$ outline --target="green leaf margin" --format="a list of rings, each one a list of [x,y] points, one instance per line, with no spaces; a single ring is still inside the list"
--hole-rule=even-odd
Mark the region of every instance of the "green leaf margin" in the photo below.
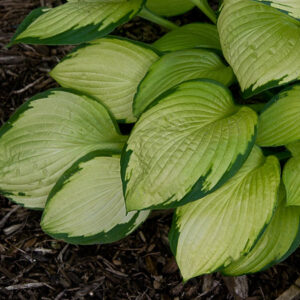
[[[114,125],[116,132],[121,135],[121,133],[118,124],[109,110],[101,103],[96,99],[95,98],[71,89],[61,88],[54,88],[37,94],[28,100],[19,107],[12,115],[9,119],[0,129],[0,138],[9,130],[13,128],[13,124],[21,117],[21,115],[29,109],[31,109],[30,104],[34,101],[46,98],[56,91],[62,91],[67,92],[78,95],[79,96],[86,96],[88,97],[99,104],[100,103],[104,107],[111,118],[111,120]],[[0,189],[0,194],[4,196],[9,200],[12,202],[17,204],[23,207],[25,207],[23,203],[20,203],[11,198],[12,193]],[[32,210],[42,211],[44,209],[42,208],[29,208]],[[19,193],[20,196],[25,196],[23,193]]]
[[[219,181],[210,191],[206,192],[201,192],[202,185],[205,180],[210,173],[209,170],[205,176],[200,177],[188,193],[179,201],[174,205],[170,204],[169,206],[159,205],[151,206],[141,210],[149,210],[175,208],[181,206],[190,202],[198,200],[211,193],[218,189],[232,177],[236,174],[248,157],[255,143],[257,135],[257,123],[254,129],[254,133],[251,140],[249,141],[248,146],[244,154],[239,154],[229,170],[225,172]],[[163,93],[147,106],[144,112],[157,104],[167,96],[171,94],[177,90],[181,84],[189,82],[211,82],[221,86],[227,90],[230,94],[234,102],[232,94],[228,87],[217,81],[210,79],[203,79],[196,79],[188,80],[178,84],[170,89]],[[133,150],[126,151],[128,145],[126,141],[121,154],[121,177],[123,185],[123,190],[124,198],[126,199],[125,194],[126,196],[127,185],[129,180],[126,180],[126,170]],[[164,202],[166,202],[170,199],[168,199]]]
[[[295,20],[300,20],[300,18],[297,18],[291,15],[289,11],[275,7],[271,5],[273,3],[269,0],[270,1],[256,0],[252,0],[252,1],[267,5],[268,6],[269,6],[287,15],[292,18],[297,19]]]
[[[10,42],[7,46],[9,47],[15,44],[20,43],[36,44],[51,45],[60,45],[77,44],[90,41],[107,35],[111,32],[118,26],[123,24],[130,20],[135,16],[136,16],[146,3],[146,0],[142,0],[141,6],[134,16],[130,17],[132,12],[127,13],[126,15],[114,23],[110,23],[110,25],[99,31],[98,28],[102,25],[102,20],[98,23],[84,26],[77,29],[71,29],[67,31],[51,37],[43,39],[32,37],[23,38],[17,41],[17,37],[22,33],[39,17],[47,12],[50,8],[44,7],[38,8],[32,11],[24,20],[19,26],[16,32],[13,36]]]
[[[131,219],[129,223],[125,223],[120,225],[117,225],[110,230],[108,235],[106,232],[101,232],[97,234],[87,237],[83,236],[73,237],[69,237],[67,233],[63,233],[55,234],[47,231],[43,226],[43,220],[44,216],[47,212],[47,208],[55,194],[61,190],[68,182],[69,178],[73,176],[77,172],[81,170],[80,165],[81,163],[89,161],[94,158],[101,156],[112,157],[120,154],[116,152],[110,152],[99,150],[89,153],[78,160],[62,175],[53,188],[50,193],[48,197],[41,221],[41,226],[44,232],[50,236],[56,239],[63,240],[71,244],[88,245],[100,243],[103,244],[115,242],[117,240],[124,238],[128,233],[134,226],[135,222],[139,215],[139,212]],[[110,237],[113,236],[114,238]]]

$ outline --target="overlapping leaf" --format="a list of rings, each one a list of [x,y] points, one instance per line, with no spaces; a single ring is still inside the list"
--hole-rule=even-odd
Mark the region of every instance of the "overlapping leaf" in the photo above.
[[[286,204],[283,191],[283,198],[281,195],[280,203],[270,223],[263,234],[253,248],[247,255],[243,256],[238,260],[232,263],[227,267],[221,271],[224,275],[236,276],[249,273],[253,273],[261,271],[283,260],[298,248],[300,241],[300,208],[292,207],[286,207]]]
[[[206,78],[216,80],[226,85],[230,85],[232,83],[234,76],[230,67],[225,65],[219,56],[212,52],[202,49],[187,49],[168,53],[163,56],[153,64],[140,84],[136,95],[135,96],[133,106],[133,112],[135,116],[139,116],[155,99],[171,88],[184,81],[193,79]]]
[[[144,44],[131,41],[124,39],[112,37],[98,39],[80,47],[69,55],[51,71],[51,76],[64,87],[72,88],[93,96],[106,105],[113,114],[116,119],[127,122],[132,122],[136,120],[132,112],[132,102],[139,83],[145,75],[152,63],[158,59],[158,54],[151,48]]]
[[[270,102],[260,116],[259,121],[257,141],[258,145],[267,147],[270,146],[280,146],[289,144],[294,142],[300,140],[300,122],[298,121],[300,118],[300,84],[288,88],[280,93],[275,97]]]
[[[2,194],[23,205],[30,208],[43,208],[48,195],[53,186],[66,169],[82,156],[92,151],[100,149],[112,153],[120,152],[126,139],[118,133],[114,123],[106,109],[94,99],[84,96],[57,89],[40,94],[23,104],[0,131],[0,190]]]
[[[236,106],[228,89],[215,81],[207,80],[196,80],[183,83],[171,90],[154,106],[142,115],[133,130],[122,158],[123,167],[122,172],[126,204],[128,211],[153,207],[157,208],[170,207],[175,207],[202,197],[220,186],[237,171],[246,159],[254,144],[257,119],[256,113],[249,108]]]
[[[293,157],[289,159],[287,163],[285,164],[283,172],[283,181],[286,189],[287,197],[287,205],[295,205],[300,206],[300,143],[298,140],[298,142],[291,144],[287,145],[288,149],[292,152]]]
[[[277,203],[277,196],[280,179],[280,166],[277,158],[272,156],[265,158],[259,148],[255,147],[247,160],[238,173],[219,189],[206,197],[177,209],[174,218],[170,234],[170,244],[182,274],[184,280],[203,274],[213,272],[227,265],[249,252],[266,226],[270,221]]]
[[[143,0],[79,0],[72,1],[52,9],[40,8],[33,11],[21,24],[12,40],[11,44],[22,42],[26,43],[39,44],[59,45],[66,44],[76,44],[92,40],[106,35],[112,31],[118,26],[126,22],[135,16],[141,8],[144,2]]]
[[[223,52],[226,59],[232,67],[236,76],[245,95],[247,97],[269,88],[287,83],[300,78],[300,58],[298,50],[300,46],[300,21],[293,18],[281,11],[275,8],[253,0],[225,0],[223,4],[223,8],[218,19],[218,29]],[[274,1],[278,3],[283,1]]]
[[[44,231],[55,238],[62,239],[69,243],[80,244],[111,243],[124,237],[130,233],[146,219],[149,213],[148,211],[140,212],[131,212],[126,214],[125,204],[122,191],[122,184],[120,176],[120,161],[119,157],[105,157],[102,152],[95,152],[89,154],[78,161],[63,175],[50,193],[44,212],[41,224]]]
[[[300,19],[300,2],[297,0],[252,0],[254,1],[261,2],[265,4],[275,8],[281,11],[286,13],[290,16],[297,19]]]
[[[152,45],[162,52],[176,51],[180,50],[192,48],[203,48],[210,49],[221,50],[218,32],[216,26],[206,23],[191,23],[178,28],[169,32],[159,39]]]
[[[286,146],[290,152],[291,152],[294,157],[300,157],[300,139],[299,141],[289,144]]]

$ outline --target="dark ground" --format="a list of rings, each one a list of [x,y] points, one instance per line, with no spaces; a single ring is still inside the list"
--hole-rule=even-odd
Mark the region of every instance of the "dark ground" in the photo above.
[[[116,299],[159,299],[163,300],[196,299],[243,299],[234,294],[234,288],[239,290],[238,294],[248,299],[275,299],[290,287],[300,275],[300,254],[299,250],[284,262],[262,273],[235,279],[225,279],[218,274],[203,276],[183,284],[178,269],[169,249],[167,236],[171,220],[171,213],[155,213],[142,227],[129,237],[120,242],[109,245],[93,246],[73,246],[54,240],[42,232],[39,225],[40,212],[27,210],[0,197],[0,299]],[[32,9],[41,5],[59,4],[61,1],[31,0],[0,0],[0,125],[4,123],[17,107],[33,95],[57,85],[48,75],[48,72],[72,47],[56,47],[21,45],[14,46],[8,50],[3,47],[10,39],[17,26]],[[161,28],[136,18],[134,21],[118,29],[115,33],[134,39],[151,42],[164,33]],[[205,19],[198,11],[195,10],[176,20],[178,24]],[[279,298],[294,300],[299,298]]]

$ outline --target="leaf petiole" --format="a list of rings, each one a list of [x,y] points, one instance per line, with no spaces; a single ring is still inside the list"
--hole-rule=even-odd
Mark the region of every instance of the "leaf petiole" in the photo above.
[[[208,0],[189,0],[193,3],[215,24],[216,24],[217,20],[215,11],[211,8],[207,1]]]
[[[179,26],[172,22],[156,14],[145,7],[144,6],[140,12],[139,12],[138,16],[139,16],[142,18],[157,24],[162,26],[170,30],[173,30],[179,28]]]

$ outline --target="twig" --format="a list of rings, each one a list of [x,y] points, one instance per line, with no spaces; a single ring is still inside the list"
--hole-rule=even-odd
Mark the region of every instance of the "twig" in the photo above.
[[[26,289],[37,288],[41,287],[46,286],[52,289],[53,289],[52,287],[45,283],[40,282],[40,283],[38,282],[36,283],[29,283],[13,285],[5,287],[5,289],[10,291],[15,290],[21,290]]]
[[[24,61],[25,58],[22,56],[16,56],[10,55],[12,56],[6,56],[0,57],[0,64],[4,64],[9,65],[14,64],[18,64]]]
[[[230,277],[223,276],[223,280],[224,280],[226,286],[231,294],[234,298],[235,300],[239,300],[246,299],[248,296],[248,290],[249,290],[247,277],[246,276]]]
[[[300,276],[293,285],[276,299],[277,300],[299,300],[300,298]]]
[[[29,84],[23,88],[19,90],[11,92],[14,94],[20,94],[26,91],[41,81],[43,81],[41,80],[45,77],[41,77],[39,78],[33,82]]]
[[[40,248],[36,248],[32,250],[35,252],[38,252],[42,254],[42,255],[56,253],[56,251],[51,249]]]
[[[3,231],[5,235],[10,235],[18,230],[23,227],[23,224],[17,224],[13,225],[7,228],[3,229]]]
[[[60,261],[62,264],[63,260],[63,256],[69,245],[70,244],[66,244],[62,250],[60,252],[57,258],[59,262]]]
[[[8,212],[0,221],[0,228],[4,227],[4,226],[9,218],[13,213],[19,209],[19,206],[16,206]]]

